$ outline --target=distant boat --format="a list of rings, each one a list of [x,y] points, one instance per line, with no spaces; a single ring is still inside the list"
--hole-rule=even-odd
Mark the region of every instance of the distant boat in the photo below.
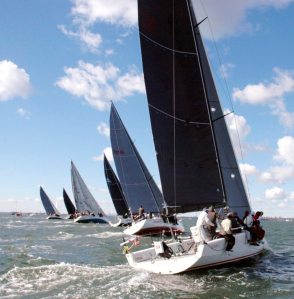
[[[160,234],[164,232],[169,234],[171,231],[179,233],[184,232],[184,228],[181,222],[177,222],[174,215],[166,215],[166,205],[163,199],[163,196],[147,168],[134,144],[131,140],[127,131],[112,102],[110,116],[110,135],[113,155],[122,190],[133,218],[132,224],[123,232],[130,235],[141,235]],[[145,212],[144,215],[137,215],[141,205]],[[165,213],[163,220],[162,213]]]
[[[68,219],[73,219],[75,214],[76,214],[76,209],[74,205],[70,199],[66,191],[65,190],[64,188],[63,191],[63,195],[64,203],[68,213],[69,214]]]
[[[109,220],[107,219],[106,215],[102,209],[96,201],[83,180],[76,167],[71,160],[71,170],[72,188],[76,205],[76,209],[79,216],[73,222],[84,223],[95,223],[108,224]]]
[[[199,29],[203,21],[197,22],[193,0],[162,1],[156,0],[138,0],[139,29],[144,75],[151,123],[164,198],[168,205],[174,204],[179,212],[201,211],[209,206],[222,207],[227,205],[242,218],[245,211],[250,211],[250,207],[226,124],[225,117],[220,103]],[[150,248],[129,252],[125,250],[128,263],[136,269],[162,274],[174,274],[236,262],[258,255],[265,250],[266,240],[251,243],[249,233],[241,228],[234,235],[234,246],[230,248],[225,238],[216,235],[217,239],[206,238],[205,226],[199,224],[199,227],[191,227],[192,237],[187,239],[174,239],[169,242],[154,242]],[[226,236],[232,238],[232,234]]]
[[[123,194],[120,183],[117,177],[110,164],[105,155],[104,156],[104,170],[106,181],[109,191],[111,197],[116,211],[118,216],[119,221],[118,222],[114,224],[111,223],[109,224],[115,227],[122,226],[126,226],[131,224],[132,220],[129,216],[129,210],[127,204],[127,203]]]
[[[47,215],[48,215],[47,219],[62,219],[60,215],[61,215],[57,208],[54,205],[47,194],[45,192],[41,186],[40,188],[40,194],[41,200]]]

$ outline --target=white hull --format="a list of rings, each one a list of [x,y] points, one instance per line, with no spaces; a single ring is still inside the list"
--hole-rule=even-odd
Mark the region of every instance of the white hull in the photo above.
[[[110,222],[105,217],[101,217],[90,215],[84,215],[77,217],[74,221],[74,222],[81,223],[96,223],[107,224]]]
[[[160,218],[153,218],[151,219],[143,219],[136,222],[133,222],[129,227],[124,230],[124,233],[130,235],[145,235],[158,234],[162,234],[163,231],[168,234],[169,234],[172,228],[173,232],[179,233],[183,233],[185,230],[181,222],[179,220],[179,224],[176,224],[166,223]]]
[[[205,268],[231,263],[246,259],[257,255],[264,251],[266,245],[266,241],[261,241],[258,246],[250,245],[247,240],[246,233],[243,232],[235,235],[235,244],[232,251],[225,251],[226,243],[225,239],[217,239],[210,241],[205,244],[200,243],[196,244],[192,238],[186,240],[173,242],[167,245],[173,250],[173,254],[170,259],[164,258],[157,255],[154,247],[136,252],[125,254],[129,263],[133,268],[150,272],[161,274],[175,274]]]
[[[130,226],[132,222],[132,219],[130,218],[122,218],[118,217],[118,221],[117,223],[113,223],[109,222],[109,224],[113,227],[119,227]]]

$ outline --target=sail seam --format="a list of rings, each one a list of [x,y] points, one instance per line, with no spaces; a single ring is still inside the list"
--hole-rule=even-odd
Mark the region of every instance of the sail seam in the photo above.
[[[140,35],[144,36],[146,39],[160,47],[164,48],[165,49],[174,53],[176,53],[188,55],[197,55],[197,53],[191,52],[181,51],[170,48],[159,43],[149,37],[140,31],[139,30]]]
[[[187,124],[205,125],[210,125],[208,126],[212,125],[210,123],[202,122],[198,122],[185,120],[174,116],[161,110],[162,109],[157,108],[154,106],[150,104],[148,104],[149,106],[150,107],[159,112],[171,118]]]

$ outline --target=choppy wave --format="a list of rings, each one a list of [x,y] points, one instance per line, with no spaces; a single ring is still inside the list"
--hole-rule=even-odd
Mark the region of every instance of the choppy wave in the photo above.
[[[54,222],[44,220],[44,214],[21,219],[21,223],[16,222],[14,217],[0,218],[0,298],[24,298],[28,299],[43,298],[145,298],[210,298],[254,298],[293,299],[294,287],[294,253],[293,242],[294,228],[293,223],[265,223],[268,236],[269,250],[263,257],[249,260],[240,264],[232,265],[206,270],[201,270],[181,275],[165,276],[136,271],[128,265],[125,257],[121,252],[119,245],[123,236],[122,228],[94,225],[80,225],[70,221]]]

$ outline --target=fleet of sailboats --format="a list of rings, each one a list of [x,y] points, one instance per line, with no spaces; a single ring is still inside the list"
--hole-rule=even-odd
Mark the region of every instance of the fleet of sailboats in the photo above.
[[[201,23],[197,19],[192,0],[171,1],[167,0],[138,0],[139,31],[143,66],[150,118],[162,189],[161,192],[130,137],[113,103],[110,110],[110,138],[116,173],[104,154],[104,172],[110,196],[118,216],[118,223],[112,224],[89,190],[73,162],[71,160],[71,175],[72,189],[76,208],[63,188],[63,199],[70,218],[79,223],[94,223],[109,224],[114,227],[125,226],[123,233],[138,236],[170,234],[172,238],[168,241],[162,239],[155,241],[147,248],[129,251],[128,240],[122,243],[127,260],[133,268],[161,274],[173,274],[235,262],[255,256],[263,252],[267,245],[264,239],[254,243],[250,242],[250,234],[242,228],[234,234],[235,243],[232,249],[228,249],[226,238],[205,239],[203,228],[199,225],[190,227],[191,234],[179,237],[185,230],[181,222],[177,220],[176,214],[206,210],[210,205],[217,209],[227,206],[241,217],[251,209],[242,179],[226,123],[226,119],[221,106],[200,32]],[[41,186],[40,193],[42,202],[49,219],[62,219],[59,212]]]
[[[138,0],[139,29],[144,75],[151,123],[164,198],[168,205],[175,205],[177,210],[182,212],[199,211],[211,205],[218,207],[227,205],[242,217],[246,210],[251,211],[227,128],[225,120],[201,37],[198,23],[191,0],[168,1],[148,0]],[[174,274],[234,262],[260,254],[265,249],[265,240],[251,246],[245,231],[235,234],[235,244],[232,251],[226,251],[226,240],[222,238],[206,241],[201,237],[201,228],[191,227],[192,237],[184,240],[175,239],[168,244],[160,241],[149,248],[125,254],[129,263],[134,268],[162,274]]]

